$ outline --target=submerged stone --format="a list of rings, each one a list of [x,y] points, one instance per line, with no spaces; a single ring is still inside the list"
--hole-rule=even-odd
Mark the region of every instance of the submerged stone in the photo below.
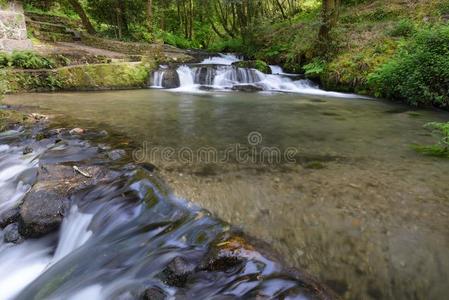
[[[116,161],[121,159],[126,155],[126,151],[121,149],[116,149],[118,150],[113,150],[107,153],[108,158],[114,161]]]
[[[153,288],[147,288],[149,289],[145,290],[141,298],[143,300],[162,300],[167,299],[167,295],[165,293],[162,289],[155,287],[151,287]]]
[[[162,274],[163,279],[168,285],[178,287],[183,287],[186,283],[189,275],[191,275],[195,268],[195,266],[187,261],[181,257],[176,257],[169,263],[165,269]]]

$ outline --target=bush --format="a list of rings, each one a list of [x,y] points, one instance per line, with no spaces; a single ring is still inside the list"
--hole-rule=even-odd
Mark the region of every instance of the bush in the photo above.
[[[447,108],[449,105],[449,25],[441,25],[435,27],[422,30],[415,34],[411,40],[399,50],[397,54],[389,61],[381,66],[373,73],[369,75],[368,80],[369,85],[376,95],[388,98],[395,98],[403,100],[412,105],[433,105]]]
[[[311,78],[319,78],[320,76],[324,71],[326,67],[326,62],[320,59],[315,59],[310,63],[303,66],[304,71],[305,75]]]
[[[12,65],[18,68],[29,69],[51,69],[54,65],[52,61],[34,53],[29,51],[14,51],[11,56],[11,61]]]
[[[402,20],[401,20],[397,23],[394,26],[388,33],[390,36],[395,37],[408,37],[414,34],[415,32],[415,25],[410,20],[406,19]]]

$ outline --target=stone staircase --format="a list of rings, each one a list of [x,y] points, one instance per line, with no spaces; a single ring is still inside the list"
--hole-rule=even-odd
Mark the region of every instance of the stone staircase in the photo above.
[[[43,41],[56,42],[74,42],[80,40],[80,24],[77,22],[64,17],[54,16],[36,13],[26,12],[26,20],[28,31],[36,38]]]

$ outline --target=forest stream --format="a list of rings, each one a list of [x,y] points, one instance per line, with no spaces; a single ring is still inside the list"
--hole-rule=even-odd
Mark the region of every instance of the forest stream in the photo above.
[[[153,287],[152,292],[179,298],[214,299],[256,297],[295,299],[315,298],[318,294],[311,287],[316,283],[306,275],[307,286],[286,270],[291,267],[304,271],[337,293],[351,299],[442,299],[449,294],[449,198],[449,160],[425,156],[412,149],[412,144],[431,144],[436,141],[423,126],[427,122],[448,122],[447,113],[432,109],[415,111],[404,105],[354,95],[323,91],[311,82],[283,72],[279,67],[271,66],[272,74],[268,75],[252,69],[236,69],[230,65],[239,58],[223,55],[193,66],[179,66],[177,70],[179,86],[172,89],[163,89],[164,66],[154,73],[148,89],[104,92],[37,93],[7,95],[5,103],[29,112],[37,112],[50,116],[50,128],[82,128],[90,132],[109,132],[96,147],[122,148],[127,151],[104,182],[72,196],[70,212],[64,220],[59,237],[49,236],[12,247],[0,244],[1,291],[9,290],[7,296],[28,299],[34,294],[43,299],[125,299],[134,296],[131,292]],[[90,142],[71,139],[61,148],[49,148],[45,141],[36,143],[34,156],[22,159],[20,150],[26,143],[18,132],[0,139],[0,187],[10,193],[0,195],[0,211],[10,208],[27,192],[35,175],[31,170],[44,162],[84,162],[93,160],[102,167],[110,162],[98,160]],[[246,253],[246,262],[225,271],[205,267],[180,283],[161,285],[156,275],[177,256],[184,257],[183,268],[199,268],[215,240],[230,230],[229,225],[269,246],[270,258],[258,252]],[[130,163],[144,164],[158,171],[152,180],[145,180],[139,172],[126,167]],[[151,189],[153,195],[149,204],[147,195]]]

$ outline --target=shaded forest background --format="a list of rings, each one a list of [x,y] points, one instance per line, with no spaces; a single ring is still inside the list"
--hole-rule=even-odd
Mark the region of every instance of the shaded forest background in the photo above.
[[[85,30],[91,34],[118,40],[163,43],[183,48],[196,48],[216,52],[236,52],[268,63],[282,65],[287,71],[307,74],[309,78],[319,81],[325,88],[403,100],[413,105],[433,105],[446,108],[449,104],[449,2],[445,0],[285,0],[49,0],[25,0],[25,10],[49,14],[60,15],[81,21]]]

